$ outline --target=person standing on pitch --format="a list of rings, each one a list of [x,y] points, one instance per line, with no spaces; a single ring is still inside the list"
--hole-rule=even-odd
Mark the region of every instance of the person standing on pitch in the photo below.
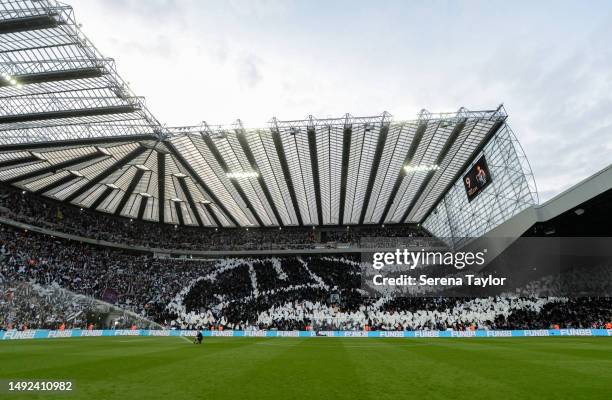
[[[198,330],[198,331],[195,338],[194,343],[197,344],[201,344],[203,339],[203,335],[201,331],[202,330]]]

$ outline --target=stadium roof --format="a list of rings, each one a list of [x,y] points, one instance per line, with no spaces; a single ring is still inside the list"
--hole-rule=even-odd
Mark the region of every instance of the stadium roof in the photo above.
[[[340,118],[284,121],[273,118],[267,128],[245,129],[239,121],[230,126],[197,126],[170,128],[161,125],[147,109],[143,99],[134,95],[117,73],[112,60],[103,57],[80,31],[69,6],[46,0],[0,0],[0,181],[65,202],[127,217],[178,224],[209,226],[271,226],[372,224],[421,222],[460,175],[482,147],[504,123],[507,116],[502,106],[488,111],[469,111],[463,108],[456,113],[432,114],[423,110],[414,121],[394,121],[389,113],[370,117],[354,117],[348,114]]]

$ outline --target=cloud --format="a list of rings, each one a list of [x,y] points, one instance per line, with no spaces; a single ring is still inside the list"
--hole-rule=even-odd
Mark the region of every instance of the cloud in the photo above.
[[[141,18],[149,19],[161,20],[165,18],[173,17],[178,15],[182,12],[181,2],[176,0],[148,0],[145,2],[138,0],[105,0],[103,3],[105,7],[122,15],[133,14]]]
[[[242,82],[249,88],[253,88],[259,84],[262,80],[262,76],[259,68],[260,60],[253,55],[249,55],[241,61],[239,72],[239,76]]]
[[[228,3],[231,10],[238,15],[249,17],[255,17],[259,19],[264,18],[281,17],[285,16],[292,5],[293,1],[287,0],[229,0]]]
[[[75,5],[77,17],[85,16],[85,31],[107,56],[116,58],[120,72],[138,95],[143,95],[160,121],[174,126],[204,120],[225,123],[241,118],[248,127],[255,121],[266,121],[273,115],[285,120],[308,116],[375,115],[387,110],[397,119],[413,119],[422,107],[434,112],[456,111],[461,105],[473,110],[494,108],[503,101],[510,115],[509,122],[529,157],[543,200],[601,169],[611,161],[612,137],[612,61],[610,5],[587,8],[577,2],[552,8],[540,4],[518,6],[508,3],[468,3],[458,6],[430,3],[389,2],[385,4],[302,2],[274,0],[207,2],[192,0],[93,0]],[[109,29],[108,21],[118,21]]]
[[[156,58],[168,60],[178,57],[177,49],[172,40],[168,36],[160,34],[155,36],[152,40],[146,41],[123,40],[123,39],[116,37],[112,39],[115,45],[122,49],[123,52],[130,53],[132,56],[145,57],[150,61]]]
[[[509,100],[511,123],[524,146],[534,171],[541,194],[541,200],[547,200],[552,195],[560,192],[606,166],[612,161],[608,149],[612,142],[612,71],[612,53],[607,46],[598,45],[594,37],[590,35],[573,47],[565,46],[523,51],[519,48],[513,48],[505,58],[513,57],[518,65],[510,64],[496,70],[500,75],[499,91]],[[504,63],[498,56],[492,63]]]

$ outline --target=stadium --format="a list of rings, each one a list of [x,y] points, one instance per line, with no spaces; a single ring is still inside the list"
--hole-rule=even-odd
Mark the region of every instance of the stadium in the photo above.
[[[546,201],[540,201],[534,173],[503,104],[485,109],[435,113],[424,109],[411,119],[398,119],[388,112],[361,116],[289,119],[274,116],[266,126],[249,126],[240,120],[224,125],[169,126],[160,122],[120,76],[113,59],[103,56],[82,31],[71,6],[49,0],[0,0],[0,392],[7,398],[44,398],[60,392],[72,398],[378,398],[574,398],[609,399],[612,371],[612,164]]]

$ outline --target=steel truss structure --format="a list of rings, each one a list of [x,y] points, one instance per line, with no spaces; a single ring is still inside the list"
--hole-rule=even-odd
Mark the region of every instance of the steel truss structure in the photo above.
[[[394,121],[388,112],[377,116],[318,119],[312,116],[302,120],[284,121],[273,118],[267,128],[247,129],[239,120],[229,126],[202,125],[171,128],[163,126],[148,111],[143,99],[134,95],[118,75],[111,59],[104,58],[80,31],[70,7],[50,0],[0,0],[0,181],[64,202],[126,217],[174,224],[219,227],[266,227],[433,222],[430,212],[449,202],[457,181],[478,153],[508,132],[504,107],[491,110],[433,114],[423,110],[414,121]],[[521,192],[505,193],[523,199]]]
[[[146,108],[143,99],[134,95],[117,73],[112,59],[104,58],[88,39],[82,34],[75,20],[72,8],[54,1],[40,0],[2,0],[0,4],[0,144],[26,143],[67,139],[143,134],[155,134],[159,124]]]
[[[468,201],[462,179],[458,179],[446,193],[436,206],[424,220],[423,226],[437,237],[446,238],[449,243],[459,247],[474,237],[478,237],[527,208],[538,202],[538,195],[535,180],[525,153],[513,132],[508,126],[504,125],[473,159],[466,171],[484,154],[487,161],[491,178],[491,184],[471,202]]]

